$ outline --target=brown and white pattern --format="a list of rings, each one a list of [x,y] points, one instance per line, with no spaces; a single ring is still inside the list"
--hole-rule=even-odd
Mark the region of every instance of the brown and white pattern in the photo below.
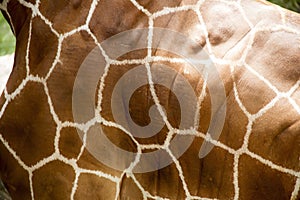
[[[263,1],[233,0],[200,1],[186,0],[176,1],[96,0],[84,1],[76,0],[70,1],[4,0],[0,8],[5,12],[15,31],[17,42],[14,69],[0,102],[0,165],[1,177],[13,199],[236,199],[288,199],[295,200],[300,198],[300,41],[300,16]],[[138,64],[147,64],[149,72],[152,64],[161,62],[171,65],[191,82],[199,96],[199,123],[191,130],[178,130],[176,126],[178,119],[178,103],[169,91],[153,84],[140,90],[140,95],[135,95],[131,104],[132,116],[140,125],[149,123],[144,111],[152,104],[164,106],[166,111],[163,117],[169,122],[158,135],[148,140],[135,139],[114,122],[110,110],[110,97],[113,87],[120,76]],[[161,27],[178,31],[196,40],[205,48],[216,65],[224,83],[227,97],[227,114],[223,131],[218,142],[205,134],[210,121],[210,97],[205,78],[195,77],[190,73],[186,73],[190,68],[179,59],[167,52],[152,50],[152,27]],[[129,151],[141,153],[163,147],[174,161],[172,165],[154,172],[136,174],[132,172],[136,164],[121,172],[111,169],[102,164],[91,156],[79,138],[76,129],[82,131],[87,135],[89,131],[96,124],[101,124],[115,144]],[[100,48],[107,63],[106,71],[99,85],[96,113],[88,122],[79,124],[73,121],[72,112],[72,90],[77,71],[86,56],[96,45]],[[110,59],[100,45],[102,41],[122,31],[143,27],[149,27],[148,50],[127,55],[117,60]],[[197,136],[190,148],[177,160],[168,146],[169,141],[174,134]],[[211,153],[203,159],[199,159],[198,154],[203,139],[215,145]]]

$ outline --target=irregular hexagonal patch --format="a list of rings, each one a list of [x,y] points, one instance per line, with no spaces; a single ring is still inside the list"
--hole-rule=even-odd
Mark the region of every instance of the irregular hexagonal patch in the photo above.
[[[232,183],[240,188],[235,187],[235,197],[242,199],[277,199],[288,199],[295,185],[296,178],[280,172],[280,167],[271,165],[268,160],[258,161],[242,154],[239,163],[233,163],[233,156],[226,151],[237,154],[230,147],[235,149],[241,146],[246,130],[247,119],[231,94],[232,86],[227,90],[229,106],[225,126],[220,140],[225,145],[218,143],[223,149],[215,147],[211,153],[202,160],[198,160],[198,149],[202,142],[202,138],[196,138],[189,150],[179,159],[180,163],[173,164],[158,171],[134,176],[128,172],[128,178],[124,178],[120,189],[121,195],[117,194],[116,183],[100,177],[103,172],[104,178],[114,173],[118,176],[122,173],[111,169],[98,161],[85,149],[77,163],[86,169],[78,169],[79,181],[74,183],[75,173],[71,167],[60,161],[53,161],[37,168],[33,175],[33,191],[35,199],[70,199],[71,187],[74,186],[75,198],[81,199],[92,198],[103,198],[112,199],[119,195],[122,198],[142,198],[139,186],[145,188],[144,195],[150,196],[147,190],[154,195],[167,196],[171,198],[184,199],[187,193],[208,197],[232,199],[233,195]],[[273,26],[272,22],[279,24],[284,23],[283,13],[268,12],[277,8],[270,9],[262,3],[243,1],[198,1],[202,4],[201,13],[197,16],[191,12],[184,12],[174,6],[197,2],[189,1],[167,1],[138,1],[152,12],[163,8],[166,15],[171,9],[173,14],[161,19],[162,27],[172,24],[177,30],[184,29],[193,37],[207,28],[209,38],[204,38],[212,43],[212,57],[219,57],[221,62],[239,58],[247,44],[247,40],[252,36],[248,22],[256,23],[265,20],[272,30],[260,38],[256,36],[253,46],[255,51],[249,53],[247,60],[252,62],[251,67],[281,90],[286,91],[299,80],[299,72],[298,39],[294,40],[296,36],[287,32],[295,32],[291,27]],[[48,81],[50,99],[45,98],[42,84],[29,83],[20,94],[9,103],[0,122],[0,134],[4,130],[0,153],[1,172],[10,174],[5,178],[7,183],[11,182],[10,191],[14,192],[15,198],[30,198],[27,175],[19,166],[23,159],[28,164],[35,163],[38,158],[45,158],[53,151],[55,131],[55,125],[51,116],[47,100],[51,99],[60,119],[72,121],[71,98],[72,88],[78,68],[90,49],[96,45],[85,31],[73,35],[63,41],[62,54],[58,59],[63,62],[56,65]],[[299,117],[296,113],[297,108],[289,99],[277,105],[254,122],[248,149],[277,164],[283,165],[298,171],[286,170],[291,174],[298,173],[299,169],[299,142]],[[90,26],[100,42],[112,35],[128,29],[150,25],[149,20],[132,1],[102,1],[95,1],[98,5]],[[39,3],[42,12],[59,32],[72,30],[84,24],[91,1],[71,0],[72,1],[44,2]],[[21,26],[17,26],[18,38],[16,65],[9,86],[9,92],[13,91],[25,77],[25,54],[28,23],[29,15],[21,17],[25,10],[31,10],[20,5],[34,0],[9,1],[17,4],[14,11],[14,19],[20,18]],[[49,66],[54,54],[47,54],[47,47],[43,47],[44,34],[34,32],[39,29],[45,29],[50,36],[45,39],[54,40],[49,27],[40,20],[39,11],[33,21],[33,37],[43,37],[41,41],[34,41],[31,46],[38,46],[39,52],[29,51],[36,55],[30,58],[32,74],[46,75],[42,65],[35,69],[41,59],[38,54],[49,59],[44,66]],[[250,92],[245,90],[253,78],[246,77],[247,81],[241,79],[237,84],[242,103],[250,113],[256,112],[274,97],[265,95],[267,90],[265,87],[248,88],[264,95],[249,96]],[[149,121],[146,110],[153,104],[149,88],[139,88],[133,97],[129,109],[135,122],[145,126]],[[80,141],[69,140],[75,136],[73,128],[63,128],[58,139],[62,155],[73,159],[78,153]],[[103,126],[104,132],[114,145],[135,153],[137,148],[131,138],[117,128]],[[167,119],[176,123],[179,115],[178,106],[173,94],[155,85],[155,88],[168,111]],[[210,111],[209,95],[206,95],[202,105],[199,130],[205,132],[209,123]],[[104,99],[100,120],[106,119],[113,120],[110,110],[111,87],[105,87]],[[110,82],[105,80],[106,86],[115,81],[121,73],[111,70],[108,77],[114,79]],[[203,13],[206,24],[192,26],[187,22],[201,20]],[[68,160],[54,153],[51,159],[64,159],[64,162],[76,165],[73,160]],[[299,24],[296,19],[286,20],[288,25]],[[240,170],[233,172],[240,184],[232,180],[232,168]],[[290,97],[298,104],[298,91]],[[16,149],[16,159],[19,163],[9,160]],[[164,138],[155,138],[152,142],[161,143]],[[234,50],[234,55],[226,54],[227,50]],[[195,76],[191,75],[186,77],[191,81]],[[171,55],[166,53],[164,58],[169,59]],[[130,52],[124,58],[132,58]],[[275,32],[279,27],[286,30]],[[118,160],[118,156],[107,155]],[[7,163],[13,167],[6,169]],[[243,150],[250,155],[260,157]],[[46,159],[38,164],[50,161]],[[204,82],[196,83],[197,87]],[[227,60],[223,60],[225,53]],[[183,23],[176,24],[177,20]],[[246,9],[241,9],[240,4]],[[290,13],[285,13],[287,18]],[[230,77],[229,71],[226,78]],[[249,122],[254,118],[249,117]]]
[[[59,147],[60,153],[64,156],[70,159],[73,158],[77,158],[77,157],[79,154],[83,143],[79,136],[78,130],[76,128],[66,127],[68,128],[63,128],[60,132]]]
[[[7,107],[0,121],[0,132],[10,145],[12,149],[14,149],[24,162],[29,165],[33,165],[40,160],[50,155],[54,152],[54,139],[56,131],[56,125],[53,120],[47,100],[47,96],[44,92],[44,87],[39,83],[35,83],[29,82],[21,92]]]
[[[52,161],[33,172],[33,181],[34,195],[35,199],[69,199],[71,194],[72,187],[72,183],[75,178],[75,174],[74,169],[70,166],[60,161]]]

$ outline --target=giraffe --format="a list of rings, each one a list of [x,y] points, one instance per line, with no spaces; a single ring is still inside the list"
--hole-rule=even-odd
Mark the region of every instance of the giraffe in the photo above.
[[[300,16],[264,1],[240,0],[179,0],[175,1],[123,0],[51,1],[29,0],[2,0],[0,5],[17,38],[14,67],[0,101],[0,176],[13,199],[235,199],[287,199],[296,200],[300,198],[300,79]],[[143,127],[151,122],[146,112],[152,105],[165,108],[159,111],[167,124],[156,135],[148,138],[137,138],[116,123],[111,110],[112,91],[120,78],[139,64],[146,64],[148,70],[154,68],[154,63],[163,63],[171,66],[181,76],[188,80],[197,95],[197,122],[192,129],[178,129],[180,103],[170,89],[151,82],[151,70],[147,72],[149,84],[139,88],[132,94],[129,106],[132,119]],[[151,32],[156,26],[179,32],[192,39],[204,48],[215,65],[225,88],[227,106],[224,126],[218,139],[213,138],[207,133],[211,119],[211,94],[208,89],[206,77],[197,75],[190,66],[172,53],[151,46],[153,38]],[[96,46],[106,61],[104,72],[99,83],[96,97],[95,116],[88,116],[88,121],[76,122],[72,114],[72,95],[74,83],[80,66],[91,51]],[[101,126],[109,140],[124,150],[137,153],[134,162],[124,170],[114,169],[97,160],[86,147],[89,131],[96,125]],[[147,49],[131,52],[116,59],[109,59],[101,43],[120,32],[137,28],[148,28]],[[134,171],[142,154],[163,148],[173,162],[169,165],[154,171],[139,173]],[[179,158],[169,145],[174,135],[193,136],[193,142]],[[199,160],[199,150],[204,141],[214,145],[210,153]],[[82,132],[85,137],[82,141],[78,132]],[[114,161],[118,158],[110,157]]]

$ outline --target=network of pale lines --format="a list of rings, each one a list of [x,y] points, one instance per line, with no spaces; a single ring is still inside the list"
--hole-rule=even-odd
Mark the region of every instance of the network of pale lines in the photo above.
[[[173,153],[168,147],[170,141],[166,142],[166,146],[149,146],[139,144],[129,132],[127,133],[138,147],[138,152],[136,158],[129,168],[124,171],[121,177],[114,176],[103,172],[99,170],[92,170],[83,168],[78,166],[77,162],[81,156],[85,147],[85,139],[82,145],[81,151],[76,159],[70,159],[61,154],[59,149],[60,131],[66,127],[73,127],[85,132],[91,128],[94,123],[99,123],[125,131],[119,124],[107,120],[100,114],[86,123],[82,124],[61,120],[55,110],[47,82],[52,73],[60,60],[62,44],[65,39],[81,31],[86,31],[93,38],[95,43],[99,48],[108,64],[105,69],[106,71],[101,79],[97,111],[101,111],[101,103],[104,81],[112,64],[121,66],[131,63],[146,65],[150,86],[151,93],[157,106],[161,108],[153,83],[151,85],[150,67],[149,63],[153,61],[164,61],[181,64],[182,60],[165,57],[159,57],[153,56],[151,51],[154,21],[158,18],[171,13],[193,11],[197,16],[203,30],[207,30],[203,21],[203,17],[199,9],[203,1],[200,1],[194,5],[186,5],[172,8],[166,7],[159,11],[152,13],[142,6],[135,0],[131,0],[133,5],[147,16],[149,21],[149,31],[147,40],[148,48],[147,58],[143,59],[129,59],[120,61],[112,59],[108,56],[95,36],[89,28],[89,24],[98,2],[97,0],[93,0],[85,24],[69,32],[62,34],[55,30],[51,21],[46,18],[39,10],[39,0],[35,4],[22,0],[18,0],[22,5],[32,10],[32,16],[29,31],[29,36],[27,45],[26,64],[26,77],[13,92],[9,93],[5,88],[4,93],[5,102],[0,111],[0,120],[5,112],[8,105],[21,93],[28,83],[37,83],[43,86],[44,92],[46,94],[49,108],[58,130],[54,141],[55,150],[52,155],[43,159],[31,166],[27,165],[0,133],[0,141],[24,170],[25,169],[28,173],[32,200],[35,198],[34,192],[33,181],[34,172],[42,167],[55,160],[58,160],[72,167],[76,175],[70,196],[73,200],[78,186],[78,181],[81,174],[92,174],[108,180],[116,184],[116,200],[120,191],[120,184],[124,175],[131,177],[143,195],[144,199],[167,199],[167,198],[156,196],[145,190],[136,178],[133,169],[138,163],[143,150],[148,149],[152,149],[165,148],[175,164],[185,192],[186,199],[209,199],[203,197],[193,196],[190,191],[186,182],[182,168],[178,160]],[[291,200],[295,200],[299,196],[300,180],[300,171],[298,171],[281,166],[253,152],[248,149],[248,144],[252,131],[253,125],[257,119],[261,117],[268,111],[275,106],[276,103],[282,99],[286,99],[300,116],[300,107],[291,96],[300,86],[300,80],[286,92],[282,92],[277,88],[267,79],[254,70],[245,60],[252,46],[255,37],[258,32],[273,30],[275,31],[280,30],[300,35],[299,31],[286,25],[284,13],[281,13],[283,25],[258,27],[253,25],[247,18],[239,1],[221,1],[235,7],[239,10],[251,29],[250,39],[246,50],[238,61],[227,60],[216,58],[212,50],[211,44],[207,42],[207,50],[215,64],[229,64],[232,74],[236,66],[242,65],[260,80],[266,84],[276,95],[268,104],[255,113],[250,113],[240,98],[234,75],[232,75],[234,96],[240,108],[248,119],[247,129],[244,138],[242,147],[236,150],[194,129],[188,130],[178,130],[169,125],[169,134],[193,135],[199,137],[228,152],[234,156],[233,171],[234,200],[238,200],[240,192],[239,181],[239,164],[241,155],[245,154],[274,170],[287,174],[296,178],[294,189],[291,195]],[[40,18],[48,25],[53,33],[58,39],[57,53],[48,72],[45,77],[31,74],[29,64],[29,50],[31,39],[32,19]],[[1,10],[6,10],[7,1],[4,1],[0,6]],[[203,88],[202,98],[207,94]],[[163,118],[167,120],[167,116],[162,112]],[[206,35],[206,41],[209,41],[207,33]]]

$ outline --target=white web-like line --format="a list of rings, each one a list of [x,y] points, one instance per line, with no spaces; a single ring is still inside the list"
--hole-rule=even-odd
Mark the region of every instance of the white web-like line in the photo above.
[[[249,156],[274,170],[294,176],[297,180],[291,195],[291,200],[296,199],[299,194],[300,182],[300,171],[297,171],[283,167],[252,152],[248,148],[249,140],[255,120],[261,117],[269,110],[282,98],[287,99],[296,111],[300,114],[300,109],[295,100],[291,98],[293,94],[300,86],[300,80],[287,92],[280,92],[274,85],[245,62],[246,57],[251,49],[256,33],[260,31],[267,30],[277,31],[282,30],[300,35],[299,31],[289,27],[286,24],[286,17],[283,11],[277,7],[274,8],[280,13],[282,20],[282,24],[268,27],[258,25],[254,26],[247,17],[239,1],[219,1],[237,7],[250,28],[250,37],[247,47],[239,61],[234,61],[217,58],[214,54],[208,36],[208,32],[200,8],[205,1],[200,0],[194,5],[187,5],[175,7],[164,7],[162,10],[152,13],[134,0],[129,0],[133,5],[147,16],[149,20],[148,26],[149,30],[148,37],[147,56],[142,59],[121,60],[123,61],[110,59],[95,36],[89,28],[89,24],[99,1],[93,0],[86,20],[85,24],[67,33],[61,34],[53,28],[53,24],[39,11],[40,0],[37,0],[35,4],[22,0],[18,0],[20,4],[32,10],[32,14],[29,26],[29,33],[26,50],[25,64],[26,70],[26,77],[15,90],[9,94],[5,88],[4,95],[5,101],[0,111],[0,120],[3,115],[9,103],[15,99],[22,91],[29,82],[33,82],[41,84],[47,97],[50,112],[56,125],[56,133],[54,141],[55,150],[52,155],[39,161],[35,164],[31,166],[27,166],[0,133],[0,140],[6,148],[16,160],[20,166],[28,172],[32,200],[34,198],[33,177],[36,170],[55,160],[58,160],[72,167],[75,172],[75,178],[70,196],[70,199],[74,199],[78,186],[78,182],[81,174],[91,174],[111,181],[116,184],[116,194],[115,199],[118,199],[120,191],[120,186],[123,176],[130,177],[141,191],[144,199],[166,199],[168,198],[153,195],[146,191],[136,178],[133,172],[134,167],[138,164],[143,150],[148,149],[165,149],[172,159],[176,167],[186,195],[186,199],[210,199],[202,197],[192,196],[185,179],[184,174],[179,161],[173,154],[169,147],[173,134],[186,135],[192,135],[201,138],[226,151],[234,156],[233,171],[234,199],[239,199],[239,168],[238,170],[240,156],[244,154]],[[201,133],[195,128],[187,130],[179,130],[172,127],[159,101],[152,78],[150,63],[160,61],[166,61],[172,63],[186,63],[185,59],[156,56],[152,56],[152,45],[154,21],[158,18],[169,14],[183,11],[194,11],[203,30],[207,46],[207,50],[211,58],[215,63],[224,64],[230,64],[233,83],[233,89],[236,101],[248,119],[248,123],[242,147],[236,150],[212,138],[209,134]],[[61,121],[56,113],[48,87],[47,81],[60,61],[63,41],[79,31],[86,31],[93,39],[95,43],[99,48],[107,63],[104,74],[101,78],[98,94],[98,102],[94,118],[82,124],[66,121]],[[123,127],[102,117],[100,113],[102,109],[102,96],[105,85],[104,83],[111,65],[123,66],[129,64],[143,64],[146,66],[151,95],[169,131],[164,144],[160,145],[153,144],[149,145],[142,145]],[[89,129],[98,122],[106,126],[113,127],[121,130],[130,137],[137,147],[137,154],[135,159],[127,169],[123,171],[122,175],[119,177],[97,170],[90,170],[79,167],[77,163],[82,155],[86,145],[86,136]],[[46,25],[48,25],[52,32],[58,39],[58,44],[55,58],[46,76],[42,77],[31,75],[29,59],[32,28],[32,20],[36,17],[42,19]],[[255,114],[251,114],[242,103],[238,93],[234,72],[235,67],[240,65],[244,66],[247,70],[267,85],[277,96]],[[71,127],[76,128],[84,132],[83,143],[80,152],[76,158],[69,159],[62,155],[59,149],[60,131],[66,127]],[[201,103],[206,95],[206,79],[199,97],[198,98],[197,112],[200,112],[201,107]],[[9,0],[4,0],[0,8],[6,12],[11,20],[10,16],[6,8]],[[198,122],[200,117],[198,113],[196,121]]]

